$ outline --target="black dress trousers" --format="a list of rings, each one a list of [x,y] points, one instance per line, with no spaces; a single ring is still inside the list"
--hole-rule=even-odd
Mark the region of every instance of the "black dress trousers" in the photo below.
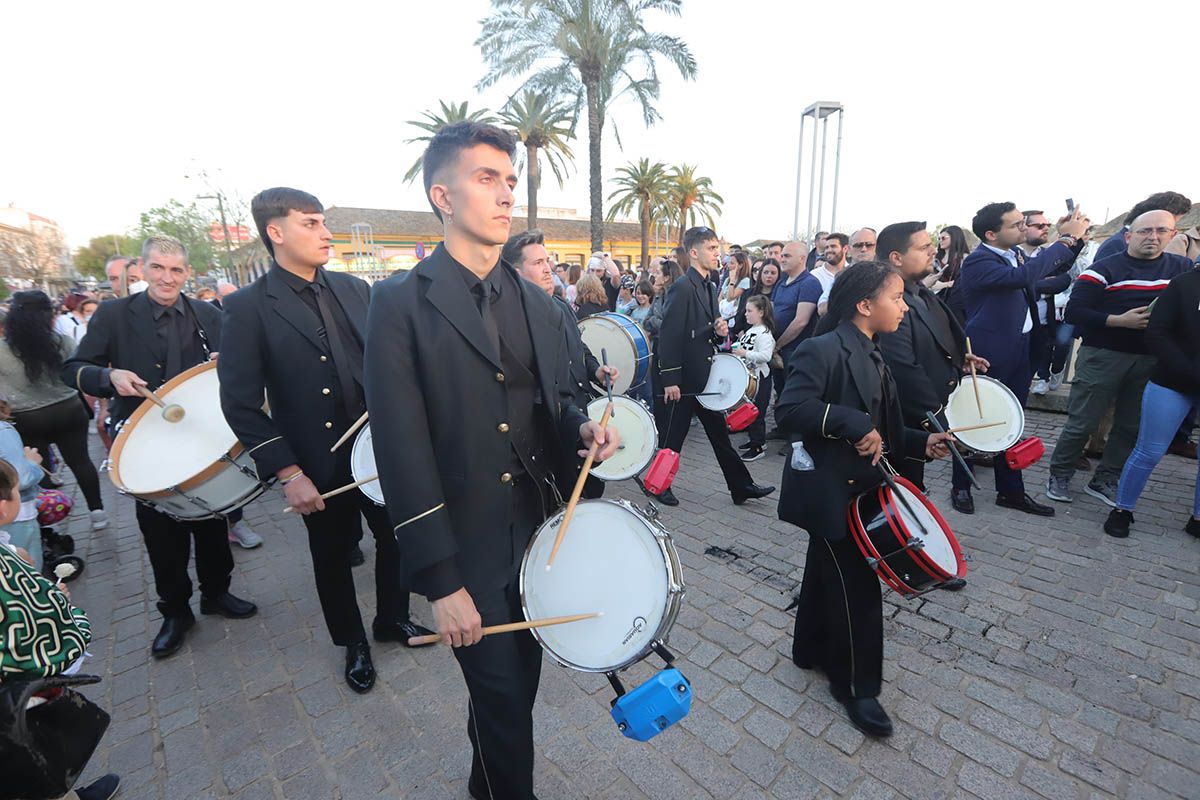
[[[468,734],[473,750],[469,789],[474,796],[496,800],[533,800],[533,713],[540,676],[543,651],[531,632],[520,632],[486,637],[473,646],[454,648],[469,692]],[[510,534],[512,545],[509,569],[511,578],[507,586],[472,596],[484,627],[524,620],[519,593],[519,569],[526,545],[535,529],[544,519],[540,497],[531,479],[524,474],[513,481],[513,510]]]
[[[833,693],[837,699],[878,697],[881,688],[883,653],[882,611],[880,582],[849,534],[836,543],[811,534],[798,603],[792,656],[796,662],[821,668],[828,676]]]
[[[139,501],[136,505],[136,516],[150,560],[159,599],[159,609],[164,617],[186,617],[192,614],[189,603],[193,588],[188,572],[191,545],[195,541],[195,567],[202,596],[216,598],[228,591],[234,563],[228,539],[227,522],[222,518],[197,521],[177,520]]]
[[[662,429],[660,445],[680,453],[689,431],[693,414],[699,418],[704,429],[731,493],[743,491],[753,483],[750,473],[731,443],[723,414],[703,407],[695,397],[683,397],[678,401],[665,404],[666,427]]]
[[[356,489],[325,500],[325,510],[304,516],[317,591],[325,621],[334,645],[344,647],[367,639],[357,601],[350,556],[361,535],[361,516],[365,516],[375,540],[375,579],[377,604],[376,621],[381,624],[406,621],[409,617],[409,594],[401,579],[399,547],[385,509],[376,505],[360,491]],[[350,446],[345,446],[339,453],[339,468],[333,483],[338,486],[353,482],[349,466]]]

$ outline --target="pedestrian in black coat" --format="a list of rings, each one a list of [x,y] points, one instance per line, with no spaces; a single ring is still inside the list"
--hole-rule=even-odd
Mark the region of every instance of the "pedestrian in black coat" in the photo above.
[[[897,389],[874,339],[878,333],[895,331],[906,311],[902,279],[891,267],[877,262],[860,262],[846,269],[834,284],[822,328],[828,332],[802,342],[789,360],[786,382],[775,413],[779,425],[792,439],[792,450],[785,465],[778,510],[780,518],[805,529],[811,534],[798,604],[793,649],[793,661],[804,669],[819,668],[827,674],[833,695],[845,705],[850,720],[865,733],[882,736],[891,734],[892,724],[877,699],[882,683],[882,618],[880,582],[849,534],[846,509],[854,497],[881,484],[880,461],[886,456],[889,462],[946,455],[945,436],[905,427]],[[807,452],[812,463],[803,463],[802,452]]]
[[[512,134],[489,125],[466,121],[442,129],[432,140],[424,156],[424,179],[430,201],[446,232],[444,241],[405,278],[391,278],[374,287],[368,320],[365,377],[380,481],[411,585],[430,599],[438,632],[455,650],[470,696],[468,716],[473,758],[468,790],[472,797],[529,800],[533,797],[532,711],[540,675],[542,649],[528,631],[482,638],[481,627],[522,620],[519,573],[524,550],[555,499],[553,488],[558,471],[573,469],[575,458],[596,440],[601,460],[617,450],[620,436],[587,419],[574,402],[562,316],[547,294],[523,279],[499,258],[509,233],[517,176],[512,161],[516,148]]]

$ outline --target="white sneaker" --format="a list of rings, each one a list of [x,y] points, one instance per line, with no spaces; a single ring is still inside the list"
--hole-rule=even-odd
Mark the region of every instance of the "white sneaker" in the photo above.
[[[1047,381],[1042,379],[1038,379],[1033,382],[1030,392],[1037,395],[1044,395],[1048,393],[1050,387]]]
[[[93,530],[100,530],[106,528],[109,523],[108,517],[104,509],[98,509],[90,511],[91,526]]]
[[[1064,379],[1064,372],[1060,372],[1058,373],[1052,373],[1049,380],[1049,387],[1050,391],[1056,391],[1063,385]]]
[[[230,527],[228,537],[230,542],[244,549],[252,549],[263,545],[263,538],[256,533],[243,521],[239,521]]]

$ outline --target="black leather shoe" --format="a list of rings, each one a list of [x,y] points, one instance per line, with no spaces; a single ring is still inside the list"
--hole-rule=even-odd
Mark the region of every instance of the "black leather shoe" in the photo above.
[[[960,591],[967,585],[965,579],[956,577],[937,586],[937,588],[942,590],[951,591]]]
[[[435,632],[409,620],[404,621],[384,624],[374,623],[373,628],[373,639],[378,642],[399,642],[408,647],[408,638],[434,634]],[[427,645],[416,645],[413,647],[421,647]]]
[[[76,788],[75,793],[80,800],[109,800],[116,795],[120,785],[120,779],[118,775],[110,773],[103,776],[87,786],[82,788]]]
[[[190,613],[185,616],[170,616],[164,617],[162,625],[152,644],[152,656],[157,659],[162,659],[170,656],[179,650],[184,642],[187,631],[191,629],[195,623],[195,617]]]
[[[1115,538],[1128,538],[1130,531],[1130,527],[1134,520],[1132,512],[1114,507],[1110,512],[1103,526],[1105,533]]]
[[[1193,517],[1189,517],[1188,521],[1185,526],[1184,530],[1192,536],[1195,537],[1200,538],[1200,519]]]
[[[843,701],[843,705],[852,724],[866,734],[876,737],[887,737],[893,734],[893,725],[886,712],[876,698],[852,698]]]
[[[1025,493],[1020,496],[997,495],[996,504],[1001,507],[1010,508],[1037,516],[1050,517],[1055,516],[1055,508],[1038,503],[1031,498],[1029,494]]]
[[[975,514],[975,509],[974,502],[970,490],[952,490],[951,500],[953,508],[957,511],[964,514]]]
[[[202,596],[200,606],[201,613],[206,615],[215,614],[228,618],[235,619],[251,617],[257,613],[257,605],[241,599],[227,592],[219,596],[214,598]]]
[[[755,483],[752,483],[740,491],[731,492],[732,500],[735,505],[742,505],[748,500],[766,497],[775,491],[775,486],[763,486]]]
[[[664,506],[675,507],[679,505],[679,502],[669,487],[660,494],[655,494],[648,489],[639,476],[633,479],[645,495],[655,500]]]
[[[365,557],[360,546],[356,544],[350,553],[350,565],[354,567],[362,566],[365,562]]]
[[[350,645],[346,649],[346,656],[345,679],[350,688],[357,693],[367,693],[375,685],[376,675],[371,656],[369,644],[365,641]]]

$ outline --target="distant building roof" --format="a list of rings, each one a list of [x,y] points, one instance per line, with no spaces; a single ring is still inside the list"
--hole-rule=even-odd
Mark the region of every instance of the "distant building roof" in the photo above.
[[[349,232],[354,224],[370,224],[374,235],[408,235],[440,239],[443,235],[443,225],[431,211],[420,211],[343,207],[334,206],[325,209],[326,226],[333,232]],[[548,239],[556,241],[590,241],[591,235],[589,221],[582,220],[539,218],[537,226]],[[605,240],[631,241],[639,240],[641,235],[640,226],[634,223],[611,222],[604,225]],[[528,225],[525,217],[515,217],[512,222],[511,229],[513,233],[524,231]]]

